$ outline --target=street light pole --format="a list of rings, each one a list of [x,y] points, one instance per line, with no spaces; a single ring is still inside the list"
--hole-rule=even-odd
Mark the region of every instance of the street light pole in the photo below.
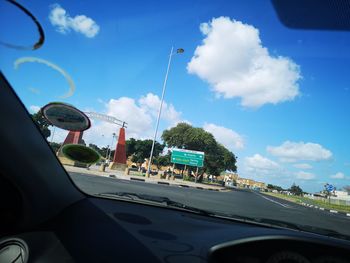
[[[107,157],[109,152],[109,145],[107,145],[106,153],[105,157],[105,161],[107,161]]]
[[[114,132],[112,135],[112,140],[110,149],[108,157],[108,162],[110,159],[111,153],[113,145],[113,142],[116,135]]]
[[[177,53],[183,53],[185,51],[182,49],[177,49],[177,52],[175,53],[173,53],[174,48],[172,46],[171,51],[169,57],[166,74],[164,80],[162,92],[160,105],[157,118],[156,127],[153,139],[151,151],[148,164],[147,174],[148,174],[149,176],[152,163],[152,160],[155,142],[157,135],[159,124],[164,97],[169,72],[172,58],[173,55]]]

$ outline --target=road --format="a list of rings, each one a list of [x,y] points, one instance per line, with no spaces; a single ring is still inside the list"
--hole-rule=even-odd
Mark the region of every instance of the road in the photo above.
[[[123,180],[112,178],[90,175],[75,173],[70,173],[73,180],[83,191],[90,194],[108,192],[130,192],[161,196],[192,206],[203,209],[216,212],[233,214],[242,216],[273,219],[302,225],[315,226],[321,228],[333,230],[346,235],[350,235],[350,217],[348,217],[298,205],[287,201],[261,194],[261,193],[248,190],[235,190],[223,192],[219,192],[213,191],[154,184],[135,181]]]

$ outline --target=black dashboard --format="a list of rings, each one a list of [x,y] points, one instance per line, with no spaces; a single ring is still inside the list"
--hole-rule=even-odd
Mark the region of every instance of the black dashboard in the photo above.
[[[288,263],[300,262],[321,263],[338,263],[350,262],[349,242],[318,235],[278,228],[264,226],[205,216],[188,212],[123,201],[111,200],[100,198],[86,198],[69,207],[56,217],[36,228],[19,234],[15,234],[2,240],[0,250],[11,240],[18,244],[23,243],[22,250],[30,262],[182,262],[234,262],[245,263],[249,262]],[[12,262],[27,262],[24,260]]]

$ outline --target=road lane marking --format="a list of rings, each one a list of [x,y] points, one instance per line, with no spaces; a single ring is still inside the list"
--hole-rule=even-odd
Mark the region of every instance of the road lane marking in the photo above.
[[[286,208],[290,208],[291,207],[285,204],[283,204],[279,202],[269,198],[261,194],[255,193],[265,199],[270,201],[276,204],[281,205],[281,206]]]
[[[338,211],[334,210],[328,210],[332,213],[338,213]]]

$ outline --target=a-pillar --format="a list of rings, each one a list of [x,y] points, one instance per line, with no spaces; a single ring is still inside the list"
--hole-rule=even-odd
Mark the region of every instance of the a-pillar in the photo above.
[[[125,133],[125,128],[121,127],[123,128],[120,128],[118,140],[116,147],[115,153],[114,154],[113,161],[110,165],[109,168],[115,170],[120,170],[125,171],[126,166],[127,168],[126,161],[126,152]]]

